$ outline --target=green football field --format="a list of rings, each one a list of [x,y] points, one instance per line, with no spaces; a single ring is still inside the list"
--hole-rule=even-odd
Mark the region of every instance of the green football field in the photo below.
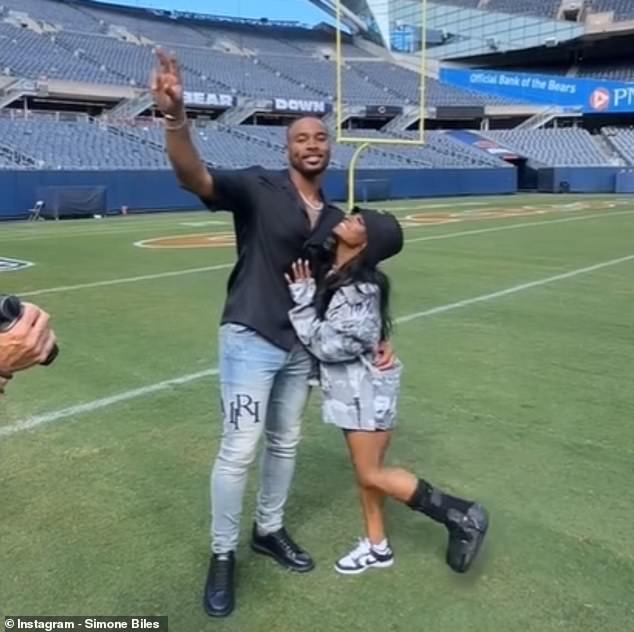
[[[403,201],[386,204],[404,219],[407,249],[387,266],[394,285],[395,346],[405,365],[400,424],[388,459],[451,491],[481,500],[489,508],[493,522],[480,561],[465,577],[452,573],[444,563],[445,531],[396,503],[386,503],[396,566],[353,578],[337,576],[332,564],[362,533],[352,470],[339,432],[320,423],[317,392],[307,413],[294,488],[287,510],[287,528],[317,558],[317,570],[305,576],[292,575],[247,548],[257,479],[255,467],[246,500],[238,573],[238,606],[231,620],[210,621],[202,610],[202,591],[208,563],[208,479],[220,432],[216,367],[217,327],[233,253],[230,214],[169,214],[80,221],[0,225],[0,256],[33,262],[23,271],[0,273],[0,291],[18,293],[51,312],[62,350],[56,364],[17,376],[0,403],[0,615],[168,615],[171,632],[192,632],[220,629],[230,632],[601,632],[626,632],[634,629],[634,383],[634,198],[543,196]]]

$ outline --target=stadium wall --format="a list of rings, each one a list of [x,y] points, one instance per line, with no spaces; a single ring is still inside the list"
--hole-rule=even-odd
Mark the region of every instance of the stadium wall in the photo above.
[[[396,199],[472,195],[489,195],[517,193],[517,170],[512,168],[492,168],[490,169],[423,169],[419,170],[405,169],[357,170],[357,182],[377,180],[389,180],[388,194],[383,198]],[[326,190],[332,199],[339,200],[347,198],[347,173],[343,171],[334,171],[329,173],[326,183]]]
[[[616,180],[615,193],[627,193],[629,194],[634,193],[634,169],[621,169],[616,175]]]
[[[121,171],[0,171],[0,189],[4,193],[0,198],[0,219],[24,218],[37,200],[38,188],[49,186],[105,186],[107,190],[107,211],[118,212],[124,204],[131,211],[163,211],[176,209],[187,210],[199,209],[202,205],[195,197],[181,189],[172,171],[161,170]],[[357,181],[384,182],[382,190],[386,192],[381,198],[398,199],[447,196],[507,194],[517,192],[517,170],[509,168],[489,169],[412,169],[358,170]],[[343,200],[347,198],[347,171],[332,170],[328,174],[325,185],[326,194],[333,200]]]
[[[621,169],[613,167],[563,167],[555,168],[540,169],[538,176],[538,191],[550,193],[612,193],[616,191],[617,174]]]
[[[172,171],[161,170],[117,171],[27,171],[0,171],[0,188],[3,192],[0,202],[0,218],[24,217],[37,200],[37,188],[49,186],[105,186],[107,191],[107,210],[111,212],[118,211],[125,205],[131,210],[171,210],[176,208],[186,210],[199,209],[201,205],[197,199],[180,188]]]

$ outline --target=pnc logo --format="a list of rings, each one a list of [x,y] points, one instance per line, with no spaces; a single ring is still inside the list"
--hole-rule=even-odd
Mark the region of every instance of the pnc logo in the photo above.
[[[611,99],[611,95],[609,90],[604,88],[598,88],[590,95],[590,105],[594,110],[599,111],[603,111],[607,110],[610,106]]]

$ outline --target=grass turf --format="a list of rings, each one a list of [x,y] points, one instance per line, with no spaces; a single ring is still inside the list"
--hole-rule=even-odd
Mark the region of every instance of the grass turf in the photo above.
[[[289,574],[244,547],[239,551],[238,606],[234,617],[221,623],[208,620],[200,605],[208,558],[208,475],[219,437],[219,404],[215,377],[201,378],[81,414],[67,414],[36,429],[0,437],[0,614],[168,614],[172,632],[222,629],[243,632],[339,630],[513,632],[587,631],[626,632],[634,614],[634,547],[628,537],[634,517],[631,500],[634,448],[632,376],[634,356],[632,273],[633,261],[400,324],[394,340],[406,367],[399,425],[389,457],[449,490],[481,499],[492,513],[492,529],[481,560],[468,576],[455,576],[443,562],[445,535],[442,529],[396,504],[387,503],[391,537],[398,561],[393,568],[354,578],[337,577],[331,566],[362,531],[351,469],[339,433],[321,424],[315,396],[309,410],[287,522],[292,534],[313,553],[319,567],[306,577]],[[40,415],[215,367],[217,326],[228,270],[224,268],[127,282],[121,280],[231,263],[232,248],[164,250],[139,249],[134,242],[155,237],[231,231],[230,216],[199,213],[111,219],[103,221],[2,225],[0,255],[34,261],[34,268],[1,276],[1,291],[24,292],[52,313],[63,351],[54,366],[20,375],[0,402],[0,431]],[[407,249],[388,266],[395,288],[394,316],[404,316],[633,254],[634,202],[624,198],[519,196],[505,198],[393,202],[399,215],[463,212],[464,222],[406,228]],[[473,219],[473,213],[491,208],[520,209],[529,206],[544,213],[519,217]],[[257,478],[253,475],[246,495],[242,543],[247,544]],[[58,289],[109,280],[112,285]],[[207,221],[228,222],[199,226],[183,225]]]

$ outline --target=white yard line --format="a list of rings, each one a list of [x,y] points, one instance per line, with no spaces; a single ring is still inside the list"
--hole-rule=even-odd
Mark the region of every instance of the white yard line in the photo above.
[[[112,221],[98,220],[88,221],[76,224],[71,224],[64,222],[57,225],[50,225],[44,226],[35,223],[22,226],[8,226],[6,231],[2,231],[0,235],[0,241],[15,241],[41,239],[54,239],[68,237],[93,236],[133,232],[139,231],[178,230],[182,222],[191,221],[184,217],[159,217],[153,216],[143,220],[125,219],[116,219]]]
[[[587,215],[531,222],[525,222],[514,224],[446,233],[410,238],[406,239],[405,243],[414,243],[448,239],[459,237],[514,230],[539,226],[572,222],[629,214],[633,214],[634,210],[605,212]],[[225,263],[218,265],[200,268],[187,269],[132,277],[128,277],[81,284],[48,288],[19,293],[21,297],[29,297],[47,294],[81,290],[82,289],[116,285],[174,277],[210,271],[216,271],[231,268],[234,263]]]
[[[392,212],[397,211],[422,211],[438,209],[452,208],[475,207],[492,206],[496,203],[490,200],[489,201],[471,202],[451,202],[428,204],[414,204],[410,206],[392,206],[389,204],[383,204],[381,206]],[[369,206],[376,206],[376,204],[371,202]]]
[[[475,304],[489,301],[535,288],[544,286],[561,281],[587,274],[606,268],[611,267],[634,260],[634,254],[615,259],[537,280],[521,284],[490,293],[462,300],[400,317],[395,321],[398,323],[406,323],[420,318],[427,317],[466,307]]]
[[[175,223],[168,225],[143,226],[139,225],[137,228],[122,226],[105,228],[100,230],[91,230],[69,229],[63,232],[55,233],[45,233],[34,235],[23,234],[5,235],[0,235],[0,243],[8,243],[12,244],[16,243],[45,240],[58,240],[70,238],[86,238],[112,236],[123,236],[136,233],[156,235],[165,232],[184,231],[185,227]]]
[[[579,216],[560,218],[552,220],[546,220],[531,222],[523,222],[514,224],[462,231],[432,235],[405,239],[405,243],[414,243],[428,241],[440,240],[457,237],[499,232],[552,224],[556,224],[588,220],[629,214],[633,214],[634,210],[624,210],[620,211],[605,212]]]
[[[160,273],[101,281],[82,284],[55,287],[31,291],[20,293],[20,297],[27,297],[64,292],[75,291],[83,289],[110,286],[173,277],[227,269],[233,267],[234,263],[226,263],[212,266]]]
[[[216,368],[185,375],[151,385],[123,392],[107,397],[62,409],[33,416],[4,427],[0,427],[0,439],[13,435],[17,433],[81,414],[88,413],[119,403],[162,392],[177,386],[191,383],[218,374]],[[634,254],[606,261],[574,270],[506,288],[501,290],[454,302],[399,317],[396,323],[405,323],[418,319],[437,315],[464,308],[468,306],[493,300],[591,273],[634,260]]]
[[[44,414],[33,416],[9,426],[0,427],[0,439],[14,434],[63,419],[90,412],[116,404],[152,394],[161,392],[173,387],[190,383],[217,374],[217,368],[203,371],[160,382],[149,386],[122,392],[118,394]]]
[[[208,226],[221,225],[225,226],[231,223],[227,221],[213,220],[208,220],[206,221],[199,221],[181,222],[178,224],[182,226],[193,227],[201,227]]]

